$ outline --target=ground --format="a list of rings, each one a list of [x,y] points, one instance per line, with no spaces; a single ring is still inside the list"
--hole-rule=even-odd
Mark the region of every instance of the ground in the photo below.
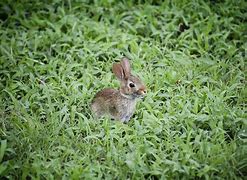
[[[245,0],[233,1],[229,0],[193,1],[180,0],[172,1],[119,1],[115,0],[89,1],[21,1],[4,0],[0,2],[0,134],[1,141],[0,156],[0,177],[10,179],[28,178],[47,179],[103,179],[223,179],[245,179],[247,170],[246,74],[247,38],[247,4]],[[109,87],[118,88],[119,84],[111,71],[112,64],[124,56],[129,58],[135,73],[146,83],[148,90],[146,98],[139,103],[134,116],[127,125],[107,118],[96,119],[91,116],[89,105],[95,93],[101,89]]]

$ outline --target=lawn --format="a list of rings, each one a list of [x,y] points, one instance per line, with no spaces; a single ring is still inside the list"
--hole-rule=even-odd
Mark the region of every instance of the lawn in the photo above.
[[[244,179],[247,175],[247,123],[246,104],[247,100],[246,77],[247,47],[247,2],[243,0],[235,1],[230,0],[192,1],[181,0],[167,1],[119,1],[115,0],[89,1],[58,0],[50,1],[24,1],[5,0],[0,2],[0,143],[0,178],[7,179],[209,179]],[[119,88],[119,83],[111,70],[112,64],[119,61],[124,56],[129,58],[135,74],[141,77],[147,87],[148,92],[144,100],[139,102],[135,114],[127,124],[105,118],[97,119],[92,116],[89,106],[94,94],[101,89],[108,87]]]

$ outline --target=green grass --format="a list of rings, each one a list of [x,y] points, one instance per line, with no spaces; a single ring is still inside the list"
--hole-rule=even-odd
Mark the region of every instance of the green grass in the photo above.
[[[246,79],[247,35],[247,4],[244,0],[234,1],[185,1],[127,1],[107,0],[91,2],[59,1],[49,2],[9,1],[1,2],[0,11],[0,135],[1,140],[0,153],[0,178],[15,179],[25,178],[46,179],[76,179],[80,178],[99,179],[215,179],[244,179],[247,175],[247,127],[246,102],[247,98]],[[96,92],[105,87],[118,87],[118,82],[111,71],[112,63],[119,60],[123,56],[129,57],[135,73],[139,75],[148,86],[148,94],[144,101],[139,103],[135,115],[127,125],[105,118],[101,120],[95,119],[90,115],[89,104]]]

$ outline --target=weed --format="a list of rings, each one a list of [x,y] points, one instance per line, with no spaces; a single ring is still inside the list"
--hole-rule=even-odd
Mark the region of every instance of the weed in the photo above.
[[[1,139],[0,158],[0,177],[10,179],[28,178],[47,179],[128,179],[235,179],[247,177],[246,126],[246,62],[247,36],[246,15],[247,3],[243,0],[234,2],[230,0],[222,1],[112,1],[45,1],[14,1],[8,0],[0,3],[0,90],[0,135]],[[107,119],[98,120],[92,117],[88,106],[96,91],[106,87],[118,88],[118,82],[111,72],[112,63],[118,60],[123,56],[130,58],[136,74],[140,76],[147,85],[148,93],[144,101],[139,103],[135,115],[127,125]]]

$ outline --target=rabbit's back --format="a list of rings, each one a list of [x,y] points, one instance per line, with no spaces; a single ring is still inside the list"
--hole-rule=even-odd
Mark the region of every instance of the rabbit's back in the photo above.
[[[114,96],[116,94],[117,90],[109,88],[105,89],[104,89],[98,92],[93,99],[92,103],[91,104],[91,109],[96,117],[100,117],[99,118],[106,114],[109,110],[108,105],[111,100]]]

